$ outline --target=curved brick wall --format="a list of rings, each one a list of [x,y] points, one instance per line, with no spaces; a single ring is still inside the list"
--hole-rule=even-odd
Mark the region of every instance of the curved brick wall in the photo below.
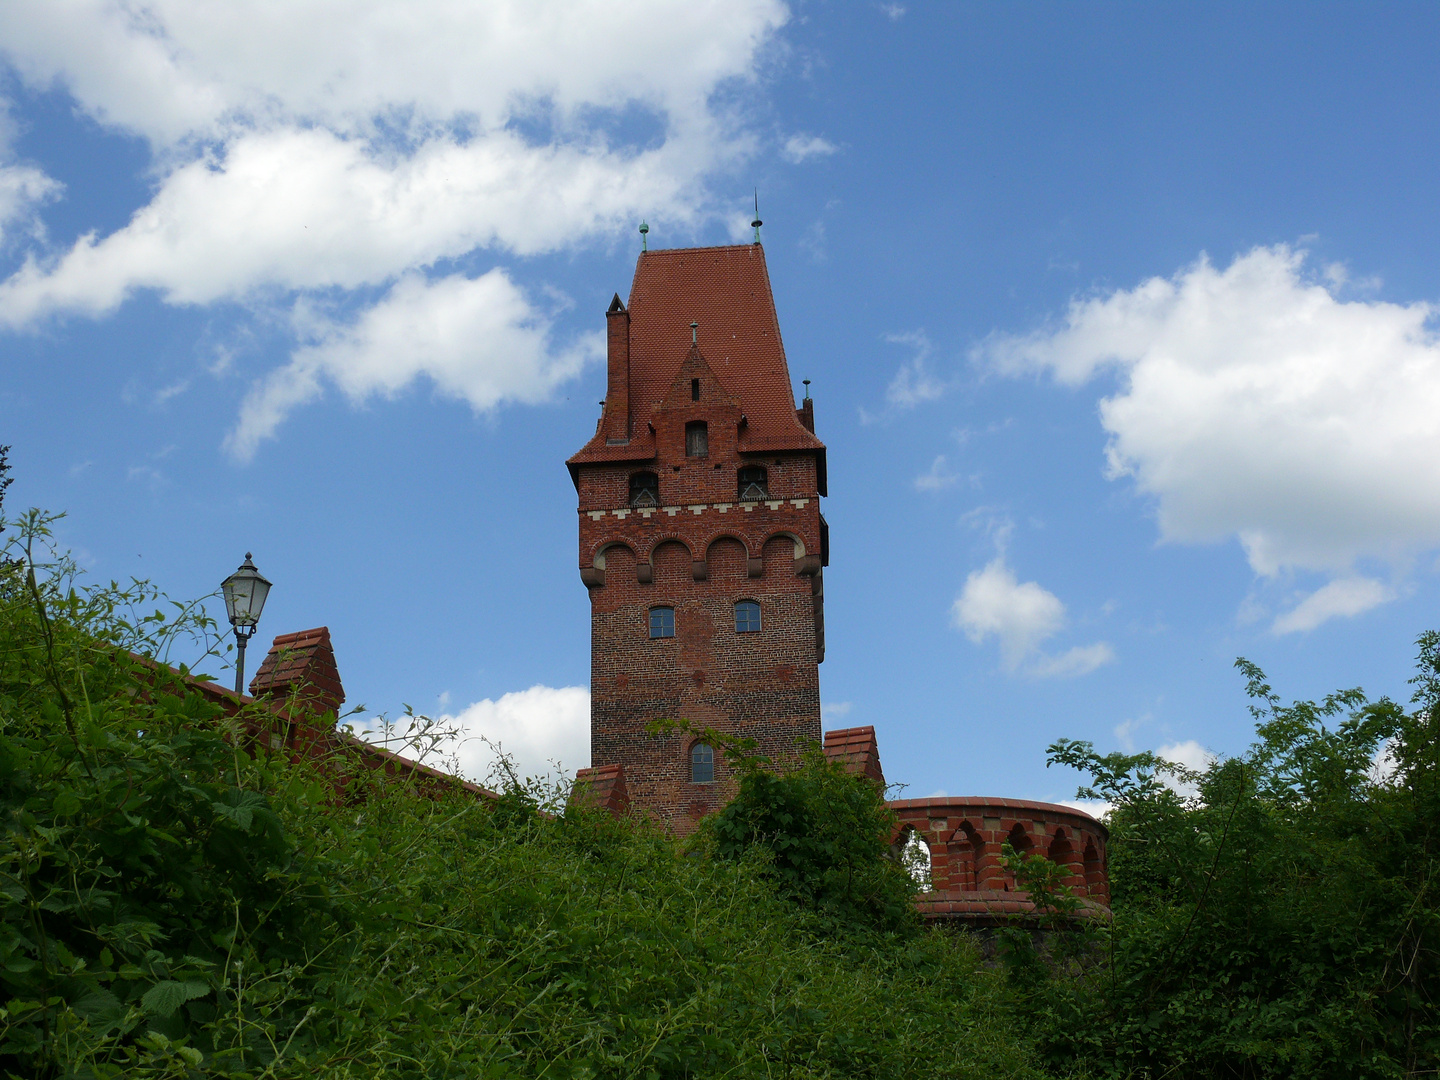
[[[1015,883],[1002,864],[1001,847],[1007,839],[1015,848],[1040,854],[1071,869],[1066,884],[1087,901],[1086,911],[1108,918],[1109,891],[1106,852],[1108,832],[1103,824],[1084,812],[1061,805],[1013,799],[940,797],[891,801],[890,806],[901,820],[895,842],[900,843],[911,830],[928,845],[931,856],[932,891],[918,896],[917,905],[926,919],[992,923],[1012,914],[1026,914],[1035,910],[1024,892],[1016,891]]]

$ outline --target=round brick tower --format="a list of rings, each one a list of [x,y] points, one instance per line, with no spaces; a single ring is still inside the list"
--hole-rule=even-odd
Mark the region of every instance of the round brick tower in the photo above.
[[[796,409],[763,251],[758,244],[652,251],[640,255],[627,306],[616,296],[607,313],[609,388],[594,437],[567,463],[579,496],[579,563],[592,602],[592,766],[622,766],[630,803],[683,833],[728,799],[733,788],[721,755],[692,734],[653,736],[645,728],[663,717],[756,739],[763,753],[780,761],[821,738],[818,667],[824,656],[822,567],[828,563],[827,528],[818,503],[826,493],[825,446],[814,435],[811,401]]]

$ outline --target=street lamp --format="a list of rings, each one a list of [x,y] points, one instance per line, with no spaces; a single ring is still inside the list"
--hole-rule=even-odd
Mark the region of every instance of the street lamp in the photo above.
[[[235,690],[237,694],[243,693],[245,649],[249,639],[253,634],[272,584],[262,576],[251,561],[252,555],[247,551],[244,563],[221,584],[230,622],[234,630],[238,647]]]

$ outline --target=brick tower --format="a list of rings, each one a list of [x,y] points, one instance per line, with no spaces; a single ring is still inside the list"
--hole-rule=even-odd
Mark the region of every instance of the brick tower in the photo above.
[[[567,463],[579,495],[579,566],[592,603],[592,765],[622,765],[631,803],[683,832],[728,798],[732,785],[722,758],[693,735],[653,736],[645,732],[650,720],[670,717],[757,739],[763,753],[780,760],[821,736],[818,667],[824,656],[822,567],[828,563],[828,535],[818,498],[826,494],[825,446],[813,434],[813,408],[809,397],[796,409],[762,246],[758,244],[646,252],[639,259],[627,307],[617,294],[608,311],[608,391],[594,437]]]

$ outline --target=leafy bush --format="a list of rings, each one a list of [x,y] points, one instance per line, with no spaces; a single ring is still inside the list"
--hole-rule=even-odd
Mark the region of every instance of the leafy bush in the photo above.
[[[1149,755],[1098,754],[1087,743],[1061,742],[1051,748],[1051,759],[1091,774],[1080,796],[1111,801],[1109,858],[1115,918],[1107,944],[1111,962],[1050,983],[1020,1002],[1053,1061],[1087,1058],[1095,1071],[1118,1076],[1393,1077],[1433,1073],[1440,1064],[1440,912],[1436,905],[1440,689],[1440,634],[1421,637],[1414,712],[1350,689],[1316,702],[1281,703],[1256,666],[1240,660],[1257,722],[1257,741],[1247,754],[1192,772]],[[1394,765],[1387,777],[1376,760]]]
[[[213,659],[213,630],[191,606],[168,609],[143,584],[76,589],[65,564],[36,565],[32,545],[44,539],[45,519],[32,516],[6,554],[20,562],[0,578],[0,974],[0,1074],[13,1077],[948,1077],[1037,1076],[1024,1045],[1004,1024],[1002,988],[971,950],[940,935],[874,935],[868,944],[835,940],[833,915],[884,912],[883,896],[858,863],[845,888],[828,870],[801,905],[760,848],[708,858],[686,853],[657,829],[588,812],[535,813],[539,793],[515,787],[496,805],[460,790],[419,792],[337,759],[318,766],[242,748],[239,724],[173,674],[128,652],[163,653],[177,632],[194,632]],[[799,785],[840,794],[840,809],[878,826],[874,804],[839,776],[815,767]],[[808,841],[784,857],[795,867],[824,854]]]

